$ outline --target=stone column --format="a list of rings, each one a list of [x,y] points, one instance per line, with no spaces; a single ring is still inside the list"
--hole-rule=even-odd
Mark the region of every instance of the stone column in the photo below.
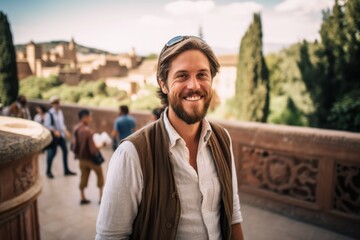
[[[51,141],[51,135],[49,131],[41,125],[32,121],[16,118],[4,117],[0,116],[0,239],[13,240],[20,240],[24,239],[31,240],[40,239],[39,224],[37,206],[37,199],[41,191],[42,185],[39,177],[38,164],[38,159],[39,151]]]

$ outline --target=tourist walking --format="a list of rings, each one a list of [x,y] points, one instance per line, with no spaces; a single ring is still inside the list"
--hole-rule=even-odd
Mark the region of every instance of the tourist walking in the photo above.
[[[114,239],[243,239],[241,224],[242,220],[231,138],[224,128],[208,121],[205,117],[212,97],[212,81],[219,68],[219,63],[209,45],[198,37],[178,36],[166,43],[159,56],[157,74],[157,78],[160,88],[158,92],[163,104],[168,106],[159,120],[134,133],[122,142],[110,160],[104,192],[97,220],[97,240]]]
[[[115,141],[116,138],[116,142],[119,142],[127,137],[131,134],[132,134],[135,128],[136,124],[135,119],[131,116],[127,115],[129,114],[129,110],[128,106],[122,104],[119,108],[119,117],[116,118],[114,122],[114,128],[113,126],[112,136]],[[113,148],[115,148],[112,150],[116,150],[117,144],[114,144]]]
[[[64,175],[67,176],[72,176],[77,175],[69,169],[68,164],[68,150],[66,141],[66,137],[70,138],[70,135],[65,125],[64,120],[63,112],[60,108],[60,98],[56,96],[53,96],[49,99],[52,106],[49,110],[45,117],[44,125],[50,130],[52,135],[53,139],[52,143],[46,148],[47,154],[47,165],[46,174],[48,178],[53,179],[54,177],[51,167],[52,167],[52,163],[57,151],[57,146],[60,146],[63,155],[63,159]]]
[[[35,108],[36,112],[36,115],[35,115],[33,120],[41,124],[44,124],[45,118],[47,111],[45,107],[41,105],[37,105]]]
[[[83,109],[78,112],[79,122],[74,128],[73,133],[73,149],[76,159],[79,159],[79,164],[81,175],[79,188],[81,197],[80,202],[81,205],[88,204],[91,202],[85,196],[84,190],[87,186],[89,177],[91,170],[93,170],[97,176],[97,185],[99,189],[99,204],[101,199],[104,180],[102,169],[100,164],[94,163],[93,159],[95,155],[100,153],[99,148],[95,144],[93,137],[93,131],[89,125],[92,120],[92,118],[89,110]]]

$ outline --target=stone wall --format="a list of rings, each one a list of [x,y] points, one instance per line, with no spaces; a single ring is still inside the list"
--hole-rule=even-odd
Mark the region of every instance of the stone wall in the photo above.
[[[218,122],[228,129],[233,141],[233,146],[241,195],[241,199],[263,208],[269,209],[276,212],[338,231],[348,235],[359,237],[360,233],[358,226],[360,219],[360,134],[348,132],[299,127],[243,122],[225,122]]]
[[[74,86],[79,84],[81,75],[79,71],[77,70],[61,70],[58,75],[59,79],[62,83],[66,83],[66,84]]]
[[[32,73],[32,72],[30,67],[27,61],[17,61],[17,65],[18,79],[21,80],[33,74]]]
[[[360,230],[359,226],[360,218],[360,134],[341,131],[323,130],[319,129],[234,121],[216,121],[227,129],[232,137],[234,154],[239,184],[240,200],[288,216],[325,227],[360,239]],[[117,114],[117,109],[91,108],[93,115],[93,127],[96,132],[106,131],[110,134],[113,122]],[[74,105],[62,105],[66,121],[70,129],[77,121],[77,112],[81,107]],[[149,122],[149,112],[131,112],[137,121],[137,128],[140,128]],[[32,106],[37,103],[46,104],[43,102],[33,102]]]

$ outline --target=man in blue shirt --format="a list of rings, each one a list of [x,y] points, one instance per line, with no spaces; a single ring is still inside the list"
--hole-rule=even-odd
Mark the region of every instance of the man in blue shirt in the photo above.
[[[119,107],[120,112],[120,116],[115,119],[114,123],[114,127],[112,133],[112,137],[115,138],[119,138],[116,140],[120,141],[128,136],[132,133],[133,133],[135,126],[135,122],[134,118],[128,115],[129,111],[129,110],[128,106],[124,105],[123,105]]]

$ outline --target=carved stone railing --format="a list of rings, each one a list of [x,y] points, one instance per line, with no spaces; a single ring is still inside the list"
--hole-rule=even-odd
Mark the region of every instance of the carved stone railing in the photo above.
[[[41,191],[41,182],[39,178],[38,167],[38,152],[51,141],[51,136],[48,130],[44,128],[39,124],[32,121],[17,118],[3,117],[0,116],[0,239],[13,240],[36,240],[40,239],[40,235],[37,206],[37,198]]]
[[[360,237],[360,134],[348,132],[299,127],[243,122],[218,121],[221,125],[228,129],[233,141],[234,156],[236,160],[240,194],[240,199],[252,204],[305,221],[320,225],[354,237]]]
[[[360,238],[360,134],[341,131],[323,130],[319,129],[256,123],[221,121],[215,120],[229,131],[232,140],[239,184],[240,200],[273,211],[298,219],[325,227],[352,236]],[[93,115],[93,126],[96,132],[106,131],[110,132],[113,126],[113,122],[117,114],[117,109],[89,108]],[[74,105],[63,105],[63,109],[66,120],[70,129],[77,121],[77,112],[81,107]],[[137,121],[137,128],[140,128],[150,121],[149,113],[132,112]],[[32,107],[36,104],[46,104],[45,102],[33,101],[31,105]]]

